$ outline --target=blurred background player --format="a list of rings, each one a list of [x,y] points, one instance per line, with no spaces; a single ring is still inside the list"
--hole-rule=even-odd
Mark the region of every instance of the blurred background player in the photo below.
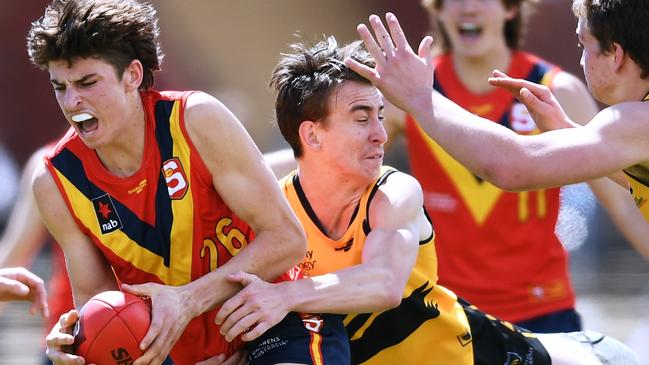
[[[568,256],[555,232],[560,206],[560,188],[518,192],[506,192],[470,172],[450,156],[417,125],[413,118],[392,106],[386,113],[385,125],[391,140],[405,134],[411,172],[422,185],[426,209],[434,222],[437,234],[436,243],[439,266],[439,282],[484,311],[536,332],[566,332],[581,330],[581,320],[575,309],[575,296],[569,275]],[[471,112],[505,126],[519,134],[537,134],[539,130],[524,106],[506,90],[492,87],[487,80],[494,69],[506,70],[510,76],[548,85],[573,120],[585,122],[591,119],[597,109],[584,84],[574,76],[536,56],[519,50],[520,44],[533,0],[424,0],[423,4],[433,23],[440,55],[435,57],[434,89]],[[631,218],[641,219],[625,191],[606,180],[591,183],[595,195],[608,197],[602,201],[618,204],[611,210],[615,215],[626,209]],[[633,231],[633,221],[621,220],[622,231]],[[611,199],[611,194],[623,200]]]
[[[47,299],[50,315],[44,326],[45,334],[49,333],[61,316],[74,306],[71,290],[64,259],[63,253],[58,245],[52,242],[46,228],[41,221],[34,199],[31,187],[32,176],[37,166],[42,165],[47,147],[42,147],[32,154],[23,170],[20,185],[20,190],[0,241],[0,267],[25,266],[31,266],[36,255],[47,245],[50,250],[51,272],[48,283],[48,294]],[[47,364],[52,362],[45,358],[43,362]]]
[[[0,132],[0,181],[4,181],[0,189],[0,231],[4,228],[11,211],[15,198],[19,189],[19,172],[16,166],[16,162],[2,140],[2,132]]]

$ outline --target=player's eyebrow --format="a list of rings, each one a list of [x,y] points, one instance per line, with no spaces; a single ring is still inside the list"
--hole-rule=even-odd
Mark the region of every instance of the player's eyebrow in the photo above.
[[[374,108],[371,106],[367,104],[356,104],[351,107],[350,112],[354,112],[358,110],[367,111],[372,111]],[[380,105],[378,109],[380,113],[384,108],[384,105]]]
[[[97,74],[95,73],[92,73],[85,75],[79,79],[72,82],[77,84],[82,83],[86,81],[90,78],[94,77]],[[60,86],[64,84],[64,83],[53,78],[51,78],[50,81],[53,85]]]

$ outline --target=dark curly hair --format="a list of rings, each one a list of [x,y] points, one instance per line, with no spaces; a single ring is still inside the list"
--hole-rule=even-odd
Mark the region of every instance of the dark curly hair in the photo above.
[[[374,60],[364,48],[361,40],[339,47],[335,38],[331,36],[322,41],[309,47],[301,43],[297,43],[290,46],[293,53],[283,54],[272,75],[270,86],[277,91],[277,96],[275,108],[277,122],[282,134],[291,147],[296,158],[301,157],[303,152],[300,142],[298,129],[304,120],[322,121],[329,115],[328,104],[329,96],[345,81],[356,81],[370,83],[367,79],[348,68],[344,63],[344,59],[349,57],[363,64],[373,68],[375,64]]]
[[[145,90],[151,88],[154,82],[154,72],[160,69],[163,57],[157,38],[159,34],[158,21],[155,10],[151,5],[133,0],[53,0],[41,18],[33,22],[27,37],[27,52],[32,63],[43,70],[47,70],[49,61],[67,60],[70,64],[77,58],[99,58],[111,64],[120,78],[127,66],[136,58],[143,64],[144,74],[140,89]]]

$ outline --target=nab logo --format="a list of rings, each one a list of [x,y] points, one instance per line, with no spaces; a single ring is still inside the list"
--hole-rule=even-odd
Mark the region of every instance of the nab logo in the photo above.
[[[102,234],[106,234],[122,228],[122,223],[116,210],[111,198],[109,194],[104,195],[92,200],[100,228]]]
[[[118,348],[111,351],[111,355],[114,360],[116,365],[131,365],[133,364],[133,360],[132,358],[126,349],[122,348]]]
[[[188,187],[187,179],[182,165],[177,157],[175,157],[168,160],[163,163],[162,171],[165,178],[168,189],[169,197],[174,200],[182,199],[186,194]]]
[[[323,321],[319,316],[315,315],[306,315],[302,318],[305,328],[308,330],[312,332],[319,333],[322,328],[323,322]]]

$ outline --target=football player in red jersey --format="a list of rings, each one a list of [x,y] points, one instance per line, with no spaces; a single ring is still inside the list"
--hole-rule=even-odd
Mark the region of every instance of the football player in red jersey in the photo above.
[[[294,278],[295,271],[287,272],[305,255],[304,233],[257,148],[237,118],[219,101],[202,92],[157,91],[153,89],[154,72],[161,68],[162,55],[157,38],[159,32],[155,10],[150,4],[118,0],[54,0],[46,9],[43,17],[33,22],[28,37],[28,52],[32,62],[48,72],[55,96],[71,129],[47,154],[44,165],[37,170],[33,184],[35,199],[45,224],[64,252],[77,308],[98,292],[119,288],[152,299],[152,324],[141,345],[145,353],[134,364],[160,364],[170,352],[175,364],[195,364],[221,354],[230,355],[243,346],[241,341],[225,341],[214,322],[215,307],[239,290],[240,286],[224,279],[228,274],[240,270],[249,270],[269,280]],[[64,315],[47,337],[48,355],[55,364],[79,364],[84,360],[61,350],[74,341],[70,331],[79,314],[74,310]]]

